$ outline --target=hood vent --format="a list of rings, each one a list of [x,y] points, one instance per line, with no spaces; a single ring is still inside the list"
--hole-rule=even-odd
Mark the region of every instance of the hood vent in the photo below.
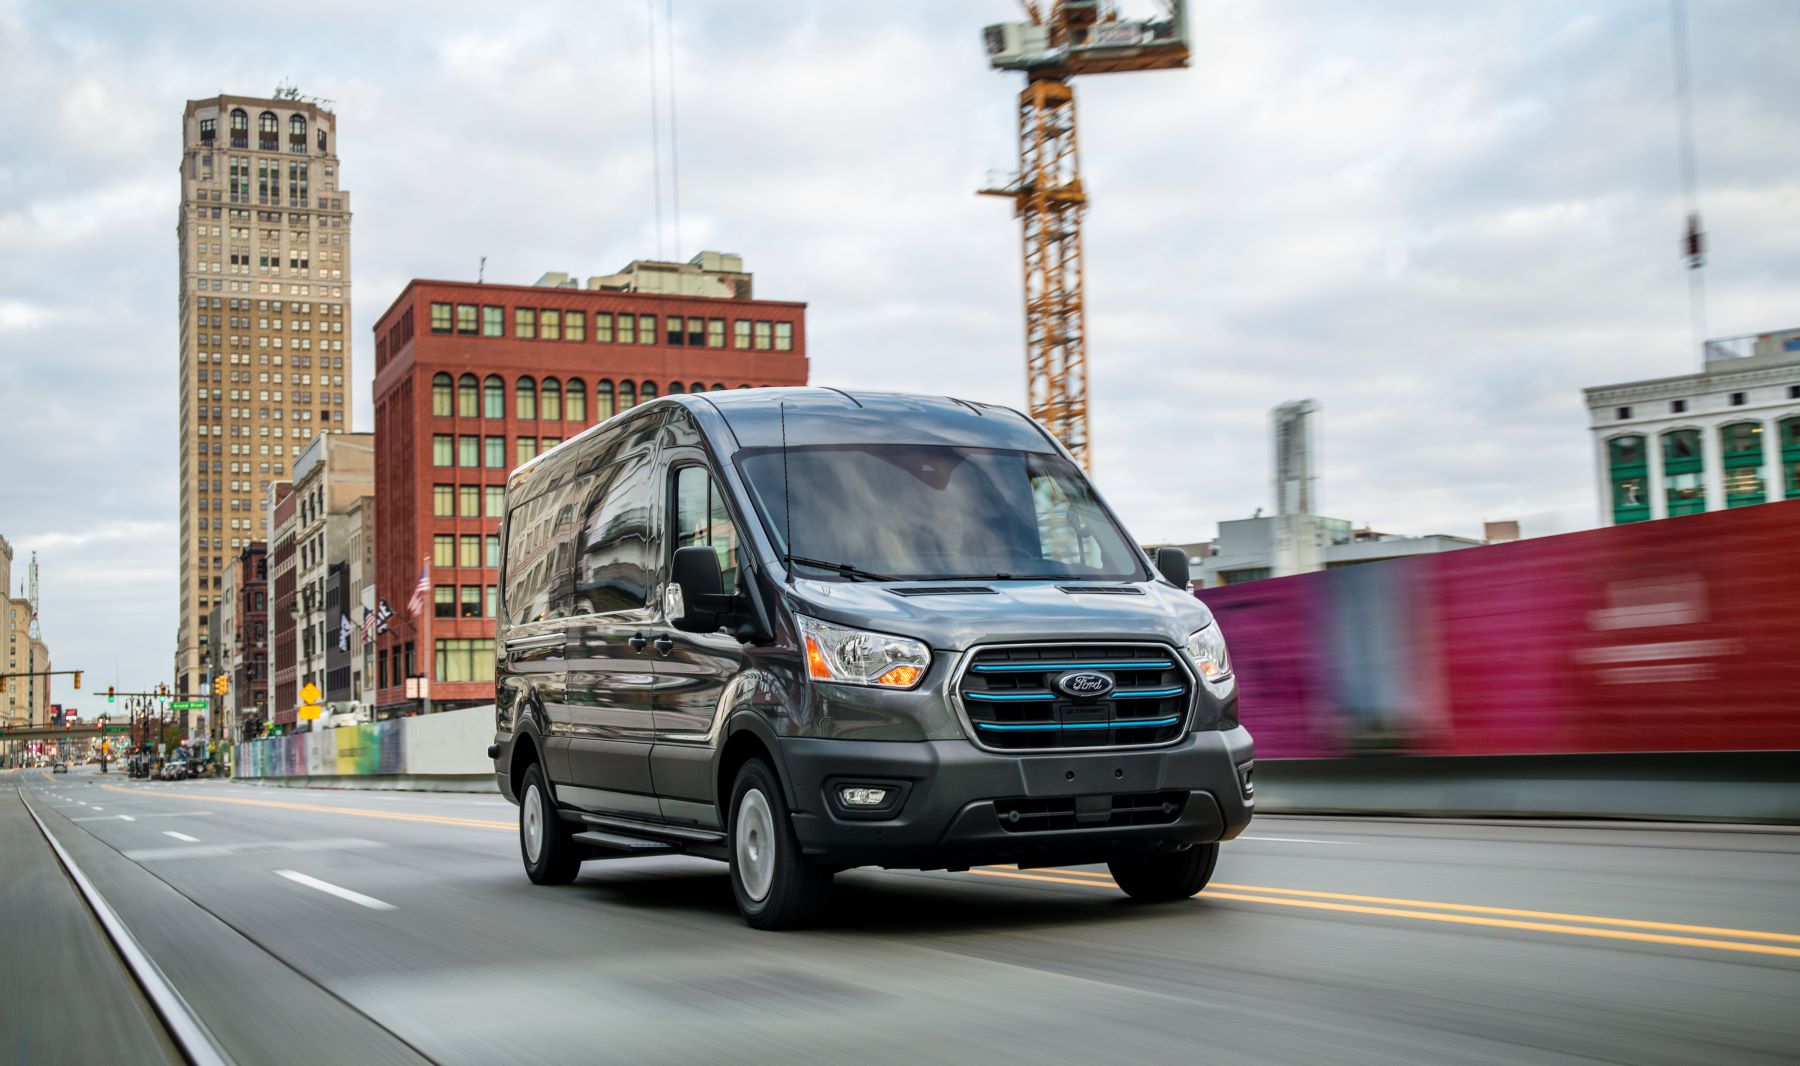
[[[1145,594],[1142,589],[1130,586],[1058,586],[1061,592],[1071,595],[1122,595],[1141,596]]]
[[[908,597],[925,596],[998,594],[993,588],[982,586],[925,586],[920,587],[894,588],[890,590],[895,594]]]

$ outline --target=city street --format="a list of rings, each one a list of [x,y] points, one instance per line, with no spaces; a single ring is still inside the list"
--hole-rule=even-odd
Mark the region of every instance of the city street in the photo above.
[[[685,858],[589,862],[573,887],[534,888],[520,869],[513,808],[496,796],[259,788],[214,781],[136,782],[86,766],[65,777],[32,770],[0,775],[8,963],[17,994],[0,1011],[7,1061],[170,1062],[157,1025],[31,822],[27,801],[231,1058],[245,1062],[902,1062],[994,1059],[1057,1062],[1783,1062],[1800,1046],[1800,832],[1762,829],[1258,818],[1245,838],[1226,845],[1212,886],[1192,902],[1130,905],[1100,869],[842,874],[832,921],[817,932],[774,934],[748,930],[735,912],[723,865]]]

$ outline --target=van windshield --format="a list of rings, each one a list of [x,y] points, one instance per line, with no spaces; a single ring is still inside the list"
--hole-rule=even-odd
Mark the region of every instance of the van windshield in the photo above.
[[[745,450],[737,459],[763,521],[783,555],[811,560],[794,564],[810,576],[848,579],[1070,579],[1139,580],[1145,576],[1137,550],[1092,494],[1089,484],[1076,468],[1058,455],[954,446],[858,444],[794,447],[785,452],[780,448]],[[784,478],[790,495],[784,506]]]

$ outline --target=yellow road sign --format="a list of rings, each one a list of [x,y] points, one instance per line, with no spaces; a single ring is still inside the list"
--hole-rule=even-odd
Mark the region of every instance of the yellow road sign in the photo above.
[[[305,705],[298,708],[298,718],[302,720],[314,720],[320,717],[321,709],[319,705]]]
[[[319,703],[322,693],[315,683],[308,682],[300,691],[299,696],[301,705],[315,705]]]

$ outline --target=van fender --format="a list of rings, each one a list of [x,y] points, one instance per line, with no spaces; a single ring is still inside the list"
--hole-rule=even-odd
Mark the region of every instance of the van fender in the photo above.
[[[786,767],[782,746],[765,718],[748,708],[741,708],[731,713],[725,724],[714,762],[714,778],[716,785],[715,803],[722,825],[729,821],[730,783],[722,778],[723,763],[728,753],[733,750],[732,739],[742,734],[751,734],[759,741],[772,761],[790,811],[802,810],[792,777]]]

